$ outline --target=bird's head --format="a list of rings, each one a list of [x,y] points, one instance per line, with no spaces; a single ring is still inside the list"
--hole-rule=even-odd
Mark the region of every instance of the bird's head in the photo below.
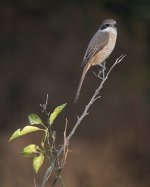
[[[101,31],[108,32],[113,29],[114,30],[116,30],[118,26],[115,20],[113,19],[106,19],[108,20],[104,20],[100,26],[100,28],[99,28]]]

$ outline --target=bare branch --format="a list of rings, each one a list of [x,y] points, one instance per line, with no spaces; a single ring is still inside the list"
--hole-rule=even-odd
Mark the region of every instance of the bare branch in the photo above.
[[[67,157],[69,149],[68,151],[68,146],[67,135],[66,134],[68,121],[66,118],[66,123],[64,133],[64,146],[63,144],[64,148],[64,151],[63,155],[62,164],[61,163],[62,167],[61,165],[62,168],[65,164]]]
[[[57,154],[57,159],[56,157],[54,162],[53,160],[53,162],[47,169],[44,175],[44,176],[41,187],[45,187],[45,185],[49,177],[49,176],[52,172],[55,166],[55,163],[56,161],[60,156],[64,151],[65,153],[66,145],[68,146],[72,137],[80,124],[85,117],[89,114],[88,111],[93,103],[102,96],[99,96],[100,91],[103,87],[104,84],[113,68],[124,59],[126,55],[123,55],[123,54],[117,59],[116,59],[115,63],[112,65],[106,75],[107,76],[103,76],[103,78],[100,77],[100,71],[99,74],[98,73],[97,77],[103,80],[100,83],[98,87],[95,91],[89,102],[86,106],[82,114],[80,115],[82,116],[77,116],[77,120],[73,128],[70,133],[65,140],[64,144],[63,145],[59,150]],[[104,71],[103,72],[104,74]]]
[[[42,112],[46,114],[47,117],[49,117],[50,113],[48,112],[47,111],[48,97],[48,93],[46,96],[46,100],[44,104],[40,104],[41,109],[42,107]]]

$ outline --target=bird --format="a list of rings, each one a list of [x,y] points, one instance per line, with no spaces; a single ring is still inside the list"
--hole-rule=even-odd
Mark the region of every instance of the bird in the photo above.
[[[103,21],[102,22],[96,33],[94,35],[90,41],[85,53],[81,66],[85,66],[83,68],[83,70],[79,83],[76,94],[75,98],[74,103],[76,103],[79,97],[81,88],[86,74],[91,67],[96,65],[100,65],[105,71],[105,64],[106,60],[110,55],[114,49],[115,45],[116,45],[117,33],[117,28],[118,26],[115,20],[113,19],[107,19]]]

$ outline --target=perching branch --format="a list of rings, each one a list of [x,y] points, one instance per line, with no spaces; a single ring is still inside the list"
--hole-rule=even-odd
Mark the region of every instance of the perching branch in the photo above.
[[[65,152],[66,146],[66,145],[68,146],[72,137],[80,124],[85,117],[90,113],[88,112],[91,106],[97,99],[101,98],[100,94],[99,96],[100,91],[103,87],[104,84],[108,78],[108,77],[110,73],[116,65],[122,61],[125,57],[127,55],[123,55],[123,54],[117,59],[116,59],[115,63],[112,65],[106,75],[102,78],[100,77],[100,73],[96,76],[101,79],[102,79],[102,80],[99,85],[97,89],[95,91],[89,102],[86,106],[83,112],[80,117],[78,115],[77,120],[73,128],[70,133],[67,137],[64,143],[64,144],[59,150],[55,159],[50,165],[47,169],[44,175],[43,181],[42,182],[41,187],[45,187],[45,185],[55,166],[55,162],[57,161],[61,154]]]

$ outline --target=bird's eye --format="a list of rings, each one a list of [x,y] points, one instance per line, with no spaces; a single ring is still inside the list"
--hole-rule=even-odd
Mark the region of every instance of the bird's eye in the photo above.
[[[108,25],[110,24],[105,24],[106,27],[110,26]]]

